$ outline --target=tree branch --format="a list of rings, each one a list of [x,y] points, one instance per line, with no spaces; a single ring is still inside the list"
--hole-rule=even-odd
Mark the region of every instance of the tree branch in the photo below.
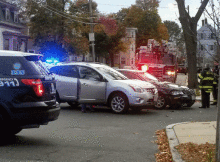
[[[208,4],[209,0],[203,0],[201,5],[196,15],[194,20],[196,21],[196,24],[200,18],[202,14],[205,9],[206,5]]]

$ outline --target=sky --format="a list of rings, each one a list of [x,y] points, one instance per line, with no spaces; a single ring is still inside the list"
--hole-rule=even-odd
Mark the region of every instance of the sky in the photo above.
[[[118,12],[121,8],[129,8],[133,3],[134,5],[136,0],[96,0],[92,0],[98,4],[98,9],[101,13],[105,13],[106,14]],[[174,0],[159,0],[161,1],[159,4],[158,12],[162,20],[163,21],[167,20],[174,21],[180,25],[180,23],[178,19],[179,15],[179,13],[176,1]],[[197,12],[201,4],[201,0],[185,0],[186,7],[187,6],[189,5],[190,16],[193,17]],[[198,23],[198,26],[201,27],[202,21],[205,17],[205,15],[203,14],[200,19]],[[213,1],[218,1],[216,0],[215,0]]]

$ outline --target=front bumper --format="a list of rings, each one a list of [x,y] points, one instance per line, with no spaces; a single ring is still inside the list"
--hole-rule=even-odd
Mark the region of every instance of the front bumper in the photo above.
[[[151,93],[139,93],[134,96],[130,96],[129,101],[129,105],[132,106],[150,106],[155,105],[156,102],[158,98],[158,93],[154,95]]]
[[[183,95],[177,95],[173,96],[175,95],[171,95],[167,97],[168,106],[169,105],[182,105],[184,102],[185,104],[185,102],[187,98],[187,96]]]

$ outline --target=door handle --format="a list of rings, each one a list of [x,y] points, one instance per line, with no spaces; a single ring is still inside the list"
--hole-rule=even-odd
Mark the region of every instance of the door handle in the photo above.
[[[88,86],[89,85],[85,83],[81,84],[84,86]]]

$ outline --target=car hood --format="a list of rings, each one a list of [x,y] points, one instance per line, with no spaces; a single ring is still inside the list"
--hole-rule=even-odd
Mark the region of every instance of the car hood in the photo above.
[[[156,88],[152,83],[139,80],[114,80],[116,83],[121,84],[134,85],[144,88]]]
[[[169,90],[180,90],[189,89],[187,87],[181,86],[177,84],[169,82],[155,82],[156,86],[159,88],[161,88]]]

